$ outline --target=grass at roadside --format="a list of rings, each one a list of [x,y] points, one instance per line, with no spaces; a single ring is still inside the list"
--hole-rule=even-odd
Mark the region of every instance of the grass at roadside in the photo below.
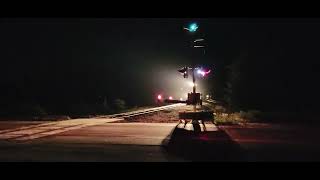
[[[219,113],[214,116],[214,123],[217,125],[239,125],[248,123],[249,121],[248,119],[241,116],[240,113],[233,113],[229,114],[225,113]]]

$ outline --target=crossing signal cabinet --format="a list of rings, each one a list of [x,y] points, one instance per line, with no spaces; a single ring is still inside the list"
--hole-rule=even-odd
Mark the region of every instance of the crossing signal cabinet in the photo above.
[[[199,93],[188,93],[188,97],[186,102],[188,106],[189,105],[198,105],[196,104],[202,105],[202,103],[201,94]]]

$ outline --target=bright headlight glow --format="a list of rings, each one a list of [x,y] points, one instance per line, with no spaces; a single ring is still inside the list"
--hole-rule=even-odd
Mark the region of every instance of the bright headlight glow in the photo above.
[[[203,76],[207,75],[205,74],[207,73],[199,69],[198,71],[197,69],[197,73],[202,75]]]
[[[188,83],[191,87],[196,86],[198,85],[196,84],[195,84],[192,82],[188,82]]]

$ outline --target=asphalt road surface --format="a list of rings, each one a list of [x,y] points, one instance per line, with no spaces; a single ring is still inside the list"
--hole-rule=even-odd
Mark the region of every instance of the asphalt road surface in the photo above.
[[[185,127],[181,124],[177,126],[177,123],[108,123],[106,120],[106,123],[82,127],[60,132],[54,129],[58,124],[52,124],[45,126],[47,130],[51,128],[57,133],[42,137],[37,137],[31,133],[38,134],[43,128],[42,124],[31,125],[32,128],[26,129],[18,123],[6,122],[1,122],[0,124],[4,126],[12,123],[17,125],[19,129],[13,126],[5,131],[0,132],[0,138],[2,136],[0,143],[0,161],[122,161],[124,162],[131,161],[191,161],[192,159],[185,158],[169,152],[168,146],[172,144],[172,133],[179,129],[192,133],[194,132],[193,126],[189,124]],[[20,136],[4,136],[9,133],[16,135],[22,132],[30,137],[35,137],[37,138],[20,138]],[[219,130],[212,124],[206,125],[206,132]],[[204,131],[203,125],[199,125],[200,131]],[[91,124],[94,119],[87,119]],[[65,123],[57,123],[60,125]],[[184,138],[181,142],[185,142]]]
[[[304,127],[300,125],[289,125],[251,124],[245,127],[231,126],[223,126],[217,127],[211,123],[206,123],[205,126],[198,124],[187,124],[184,128],[184,124],[172,123],[111,123],[120,119],[100,119],[81,119],[53,122],[0,122],[0,161],[71,161],[75,162],[80,161],[85,161],[94,162],[98,161],[109,162],[130,162],[141,161],[145,162],[188,161],[320,161],[319,153],[320,149],[318,138],[320,133],[318,127]]]

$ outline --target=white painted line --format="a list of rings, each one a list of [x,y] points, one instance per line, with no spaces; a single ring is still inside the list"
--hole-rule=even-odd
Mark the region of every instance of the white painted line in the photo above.
[[[66,128],[62,129],[58,129],[53,131],[44,132],[37,134],[32,135],[19,138],[14,139],[17,141],[19,141],[30,140],[39,138],[47,136],[53,135],[64,132],[69,131],[74,129],[78,129],[86,126],[77,126],[75,127]]]
[[[49,136],[45,134],[38,134],[36,135],[27,136],[23,137],[14,139],[14,141],[22,141],[31,140],[37,138],[44,137],[45,136]]]
[[[37,125],[30,125],[17,128],[9,129],[5,130],[1,130],[0,133],[1,134],[14,131],[29,129],[39,127],[47,126],[57,123],[55,122],[53,123],[45,123]]]
[[[5,135],[1,135],[0,138],[1,140],[5,140],[9,139],[24,136],[20,134],[21,135],[17,134],[3,134]]]
[[[65,132],[78,129],[85,127],[97,125],[103,124],[114,121],[122,120],[124,119],[111,119],[113,120],[107,119],[100,119],[98,120],[94,119],[94,121],[90,121],[86,120],[84,122],[82,118],[81,120],[75,121],[73,123],[69,123],[69,126],[60,128],[59,129],[55,129],[51,131],[46,131],[35,134],[32,134],[28,136],[20,137],[13,140],[18,141],[20,141],[31,140],[39,138],[57,134],[64,132]]]
[[[98,125],[116,121],[123,120],[125,120],[122,118],[116,118],[112,119],[80,119],[68,120],[51,123],[46,123],[38,125],[34,125],[28,126],[12,129],[6,131],[2,131],[1,130],[2,134],[0,134],[0,139],[21,141],[28,140],[36,139],[42,137],[53,135],[72,130],[79,129],[84,127]]]

